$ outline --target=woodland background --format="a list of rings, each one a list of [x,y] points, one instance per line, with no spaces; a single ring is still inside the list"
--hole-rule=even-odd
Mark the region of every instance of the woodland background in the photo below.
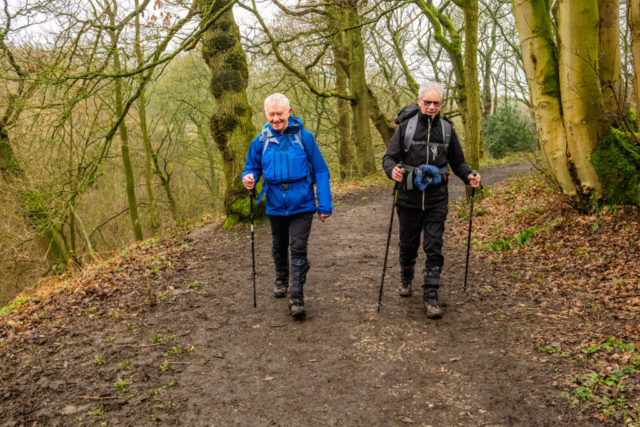
[[[621,0],[404,0],[337,0],[326,2],[287,0],[176,0],[3,0],[0,24],[0,304],[40,278],[118,252],[132,242],[149,239],[175,227],[225,217],[227,229],[248,217],[248,199],[239,178],[249,144],[264,123],[263,99],[273,92],[285,93],[307,129],[313,132],[329,165],[333,182],[384,179],[379,162],[395,129],[394,118],[402,107],[415,102],[418,85],[425,80],[439,81],[446,87],[442,112],[453,119],[471,167],[518,159],[526,152],[539,159],[550,181],[576,210],[586,212],[601,204],[640,205],[640,154],[635,113],[640,59],[640,3]]]

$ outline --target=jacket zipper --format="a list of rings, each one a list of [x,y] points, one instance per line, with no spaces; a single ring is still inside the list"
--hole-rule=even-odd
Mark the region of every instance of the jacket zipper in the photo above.
[[[429,162],[429,148],[430,136],[432,119],[428,119],[428,124],[429,122],[428,129],[428,133],[426,151],[426,163],[428,166]],[[423,189],[422,206],[422,211],[424,211],[425,205],[425,197],[426,187],[424,191]]]

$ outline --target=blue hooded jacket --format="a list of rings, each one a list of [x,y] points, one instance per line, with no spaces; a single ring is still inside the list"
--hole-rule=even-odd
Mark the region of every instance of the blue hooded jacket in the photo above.
[[[256,184],[262,176],[264,186],[261,196],[266,192],[266,215],[285,216],[305,212],[316,212],[328,215],[332,214],[332,207],[328,168],[312,133],[305,130],[301,119],[290,115],[287,129],[282,134],[276,131],[267,123],[261,133],[251,143],[242,175],[253,174]],[[316,182],[318,204],[316,208],[316,198],[313,187]]]

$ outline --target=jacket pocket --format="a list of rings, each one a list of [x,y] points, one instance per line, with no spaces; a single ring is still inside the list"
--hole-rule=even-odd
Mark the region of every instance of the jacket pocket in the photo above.
[[[277,174],[277,154],[275,150],[267,150],[262,157],[262,161],[263,175],[265,180],[271,182],[275,182],[277,178],[276,176]]]
[[[304,149],[295,144],[287,150],[286,156],[290,182],[296,181],[307,178],[309,171],[309,163]]]

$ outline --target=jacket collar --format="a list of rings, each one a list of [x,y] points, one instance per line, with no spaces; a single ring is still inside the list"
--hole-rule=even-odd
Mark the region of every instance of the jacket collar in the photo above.
[[[418,113],[419,117],[419,121],[424,125],[427,126],[429,125],[429,121],[431,121],[431,126],[434,127],[437,125],[440,120],[440,116],[439,112],[432,120],[431,116],[424,114],[420,111]]]
[[[293,134],[304,129],[303,121],[299,118],[294,116],[289,117],[288,125],[285,129],[283,133],[278,132],[273,129],[268,122],[264,126],[263,131],[267,129],[269,136],[273,136],[278,137],[283,134]]]

